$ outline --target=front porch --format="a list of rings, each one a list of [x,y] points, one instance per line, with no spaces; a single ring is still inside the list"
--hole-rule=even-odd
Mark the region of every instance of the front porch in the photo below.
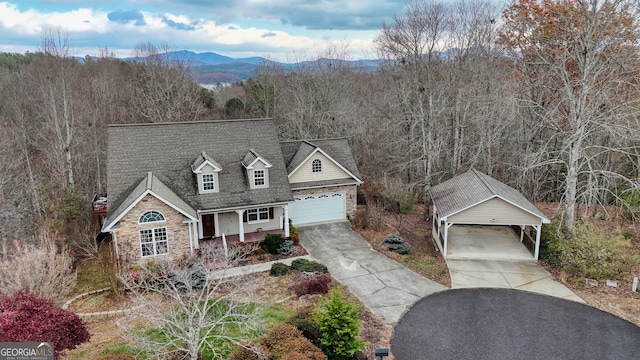
[[[259,232],[254,232],[244,233],[244,243],[257,243],[262,242],[267,234],[279,234],[286,238],[287,237],[283,229],[275,229],[273,230],[266,230]],[[215,245],[222,244],[222,236],[216,236],[214,237],[203,238],[199,240],[200,245]],[[239,234],[233,234],[229,235],[225,235],[225,239],[227,243],[227,245],[231,245],[241,243]]]

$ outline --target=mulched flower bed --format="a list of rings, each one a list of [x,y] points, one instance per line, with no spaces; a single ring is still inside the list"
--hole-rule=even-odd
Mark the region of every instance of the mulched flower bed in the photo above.
[[[301,256],[308,255],[307,251],[300,245],[294,245],[295,249],[293,253],[288,255],[276,254],[265,253],[259,250],[239,261],[238,260],[237,266],[243,266],[281,260]]]

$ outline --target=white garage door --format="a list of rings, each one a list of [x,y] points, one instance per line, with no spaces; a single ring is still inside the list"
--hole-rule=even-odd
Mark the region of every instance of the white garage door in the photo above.
[[[312,194],[295,196],[295,202],[291,204],[289,213],[293,224],[296,225],[314,222],[319,222],[343,219],[346,219],[345,206],[345,192],[331,192],[333,193]]]

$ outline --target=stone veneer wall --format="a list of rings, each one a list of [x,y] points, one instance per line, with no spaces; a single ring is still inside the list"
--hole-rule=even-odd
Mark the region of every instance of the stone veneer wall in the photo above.
[[[294,190],[293,193],[294,196],[301,195],[315,194],[319,193],[345,191],[346,214],[352,216],[355,214],[357,207],[357,185],[344,185],[342,186],[337,186],[322,188],[318,188],[298,190]]]
[[[126,214],[119,222],[119,228],[116,232],[119,258],[121,264],[132,264],[149,260],[168,256],[172,258],[176,258],[185,254],[190,255],[189,227],[188,224],[183,223],[184,219],[183,215],[155,197],[151,195],[147,195]],[[141,257],[139,230],[144,229],[158,228],[159,227],[167,227],[168,254],[162,255]],[[165,221],[139,224],[138,219],[145,211],[154,210],[159,212],[165,217]]]

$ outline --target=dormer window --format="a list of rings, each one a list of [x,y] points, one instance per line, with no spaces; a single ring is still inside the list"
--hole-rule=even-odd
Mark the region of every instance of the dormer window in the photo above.
[[[206,154],[203,151],[194,162],[192,165],[192,170],[197,176],[198,194],[215,193],[219,191],[218,174],[222,169],[220,165]]]
[[[322,161],[319,159],[314,159],[312,162],[311,166],[313,174],[314,173],[318,173],[322,171]]]
[[[250,149],[243,159],[242,164],[246,170],[247,177],[250,189],[269,188],[269,170],[273,165],[268,161],[257,153],[254,149]]]
[[[264,187],[266,183],[265,182],[265,170],[253,170],[253,181],[254,187]]]
[[[202,190],[206,192],[207,191],[215,191],[216,187],[215,182],[215,173],[205,173],[207,174],[202,174]]]

